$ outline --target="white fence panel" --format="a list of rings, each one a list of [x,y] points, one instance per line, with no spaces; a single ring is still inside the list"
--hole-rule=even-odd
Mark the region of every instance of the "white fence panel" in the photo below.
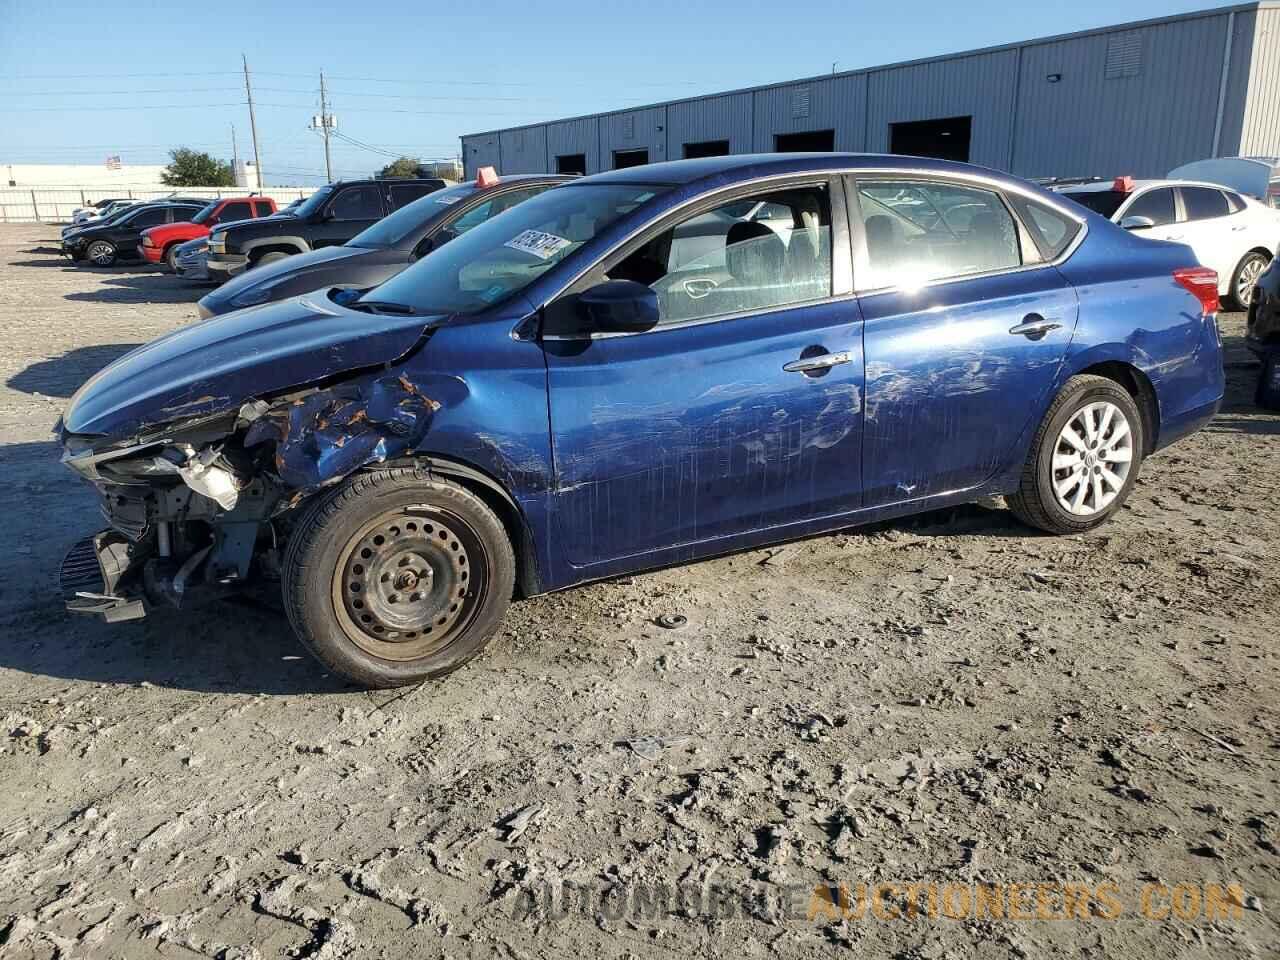
[[[250,191],[245,188],[114,188],[110,186],[79,187],[78,186],[38,188],[0,188],[0,222],[69,222],[73,211],[104,197],[125,196],[133,199],[148,200],[163,199],[176,193],[188,196],[226,197],[247,195]],[[309,196],[317,187],[265,187],[260,193],[275,200],[280,208],[295,200]]]

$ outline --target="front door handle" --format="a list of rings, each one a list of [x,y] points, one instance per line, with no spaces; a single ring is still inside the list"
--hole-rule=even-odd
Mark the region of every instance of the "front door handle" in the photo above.
[[[1052,331],[1060,328],[1061,324],[1035,313],[1031,313],[1025,316],[1022,323],[1010,328],[1008,332],[1013,335],[1023,335],[1032,340],[1039,340]]]
[[[791,372],[808,373],[825,370],[835,366],[851,362],[853,358],[852,354],[846,350],[841,352],[823,354],[811,357],[799,359],[788,363],[783,366],[784,372]]]

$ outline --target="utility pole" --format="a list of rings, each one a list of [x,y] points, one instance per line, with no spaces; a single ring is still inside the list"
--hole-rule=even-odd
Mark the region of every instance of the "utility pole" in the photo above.
[[[249,69],[247,65],[247,58],[242,53],[247,100],[248,105],[254,154],[255,172],[258,190],[262,191],[262,175],[254,109],[251,89]]]
[[[325,83],[323,71],[320,72],[321,119],[325,154],[326,176],[328,182],[333,181],[331,166],[330,141],[331,118],[328,109]]]

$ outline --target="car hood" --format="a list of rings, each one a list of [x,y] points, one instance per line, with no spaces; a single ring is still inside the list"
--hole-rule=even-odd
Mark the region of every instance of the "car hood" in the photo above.
[[[1185,164],[1170,171],[1167,179],[1200,181],[1223,186],[1260,199],[1265,198],[1273,171],[1271,164],[1256,159],[1236,157],[1203,160]]]
[[[177,330],[121,357],[89,379],[71,399],[62,419],[65,432],[125,439],[146,427],[232,411],[246,401],[351,371],[393,361],[414,347],[426,329],[441,322],[444,317],[371,314],[338,306],[321,292],[223,315]]]
[[[274,281],[287,276],[293,276],[311,269],[373,253],[372,249],[341,246],[333,246],[290,256],[270,264],[258,266],[233,278],[208,295],[209,299],[225,303],[249,289],[269,285]]]

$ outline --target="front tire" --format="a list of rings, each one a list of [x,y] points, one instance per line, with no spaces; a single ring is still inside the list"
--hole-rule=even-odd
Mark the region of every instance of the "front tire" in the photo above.
[[[171,245],[165,253],[165,261],[170,272],[176,275],[178,272],[178,264],[177,264],[179,248],[180,244],[176,243]]]
[[[273,251],[265,254],[253,262],[253,266],[265,266],[285,259],[290,255],[279,251]]]
[[[1247,311],[1251,302],[1257,279],[1266,268],[1270,261],[1266,255],[1256,251],[1252,251],[1243,257],[1233,274],[1229,298],[1238,310]]]
[[[479,653],[497,629],[511,599],[515,577],[514,553],[502,522],[480,498],[455,482],[424,477],[410,468],[390,468],[357,474],[327,496],[322,496],[298,519],[288,544],[283,582],[284,603],[293,628],[306,648],[329,669],[365,687],[393,687],[437,677],[456,670]]]
[[[1115,381],[1099,376],[1083,375],[1069,379],[1051,405],[1035,436],[1018,491],[1008,500],[1012,510],[1025,524],[1058,534],[1080,533],[1096,528],[1118,511],[1129,496],[1136,481],[1145,445],[1143,422],[1133,397]]]
[[[89,244],[85,252],[86,259],[95,266],[102,267],[112,266],[116,262],[117,254],[115,246],[108,241],[96,240]]]

